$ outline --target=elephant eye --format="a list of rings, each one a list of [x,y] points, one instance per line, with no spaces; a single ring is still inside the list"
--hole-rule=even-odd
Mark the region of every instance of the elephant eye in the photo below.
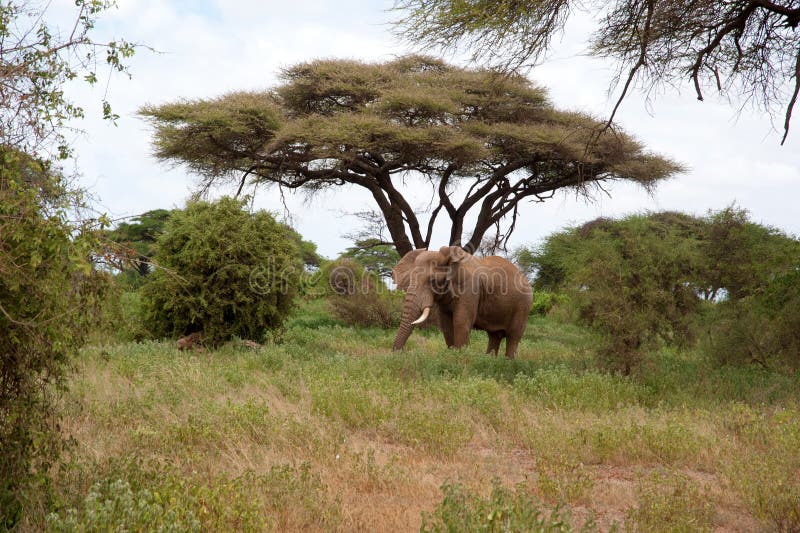
[[[431,284],[434,289],[441,290],[446,289],[449,283],[446,278],[439,278],[435,277],[431,280]]]

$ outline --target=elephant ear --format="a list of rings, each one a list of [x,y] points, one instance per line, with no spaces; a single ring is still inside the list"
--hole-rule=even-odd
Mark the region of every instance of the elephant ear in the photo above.
[[[428,250],[425,248],[420,248],[407,253],[395,266],[392,271],[392,277],[398,289],[406,291],[410,285],[411,281],[411,275],[416,258],[422,253]]]
[[[446,263],[455,263],[460,262],[467,259],[472,256],[459,246],[444,246],[440,248],[439,253],[446,258]]]

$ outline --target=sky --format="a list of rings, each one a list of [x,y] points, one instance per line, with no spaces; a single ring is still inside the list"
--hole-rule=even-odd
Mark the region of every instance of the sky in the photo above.
[[[158,208],[182,207],[198,181],[183,169],[158,162],[151,154],[152,129],[135,113],[143,104],[161,104],[182,99],[213,98],[234,90],[264,90],[276,85],[281,68],[319,58],[345,58],[379,62],[414,51],[392,34],[391,21],[397,17],[388,0],[297,0],[293,2],[266,0],[118,0],[118,7],[105,14],[96,27],[96,40],[121,38],[144,45],[129,62],[131,79],[119,75],[92,87],[78,82],[67,87],[67,95],[86,108],[87,116],[78,126],[85,131],[72,137],[81,181],[98,200],[98,209],[115,219]],[[741,111],[720,96],[699,103],[687,84],[648,100],[640,92],[627,96],[615,121],[652,150],[682,163],[688,171],[659,185],[652,195],[630,184],[618,183],[605,187],[608,191],[589,200],[564,192],[543,203],[527,204],[522,208],[511,246],[538,245],[549,233],[602,216],[613,217],[650,210],[676,210],[698,215],[734,204],[749,211],[752,220],[800,235],[800,119],[784,145],[780,145],[781,133],[764,113],[747,108]],[[592,15],[580,15],[572,19],[545,62],[527,73],[534,82],[548,89],[555,107],[608,116],[616,97],[608,92],[614,64],[585,55],[585,37],[593,28]],[[302,194],[287,196],[288,218],[276,189],[258,188],[253,205],[275,212],[290,223],[326,257],[334,257],[353,243],[345,235],[359,230],[360,221],[346,213],[373,207],[371,197],[355,188],[324,193],[310,199]],[[100,102],[106,97],[120,118],[115,126],[101,120]],[[52,0],[51,16],[60,21],[75,2],[69,0]],[[440,224],[434,234],[433,246],[448,245],[446,228]],[[452,63],[467,65],[464,55],[444,55]],[[779,130],[783,119],[776,117]]]

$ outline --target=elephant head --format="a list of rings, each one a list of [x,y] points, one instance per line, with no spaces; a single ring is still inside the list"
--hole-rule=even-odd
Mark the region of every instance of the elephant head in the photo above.
[[[393,278],[399,289],[406,291],[400,325],[393,346],[394,351],[402,349],[410,335],[414,326],[425,321],[436,301],[452,297],[452,287],[461,262],[473,257],[458,246],[446,246],[437,251],[429,251],[425,249],[418,249],[406,254],[392,271]]]

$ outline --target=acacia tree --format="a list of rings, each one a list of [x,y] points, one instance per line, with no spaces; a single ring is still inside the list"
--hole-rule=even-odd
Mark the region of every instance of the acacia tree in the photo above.
[[[745,102],[751,100],[769,112],[784,108],[784,142],[788,134],[791,115],[800,91],[800,4],[795,0],[649,0],[634,2],[624,0],[576,2],[560,0],[396,0],[395,7],[402,14],[398,26],[401,34],[421,46],[451,49],[461,46],[471,49],[475,59],[483,59],[507,69],[534,64],[548,51],[553,36],[562,30],[571,12],[578,10],[594,14],[599,26],[588,41],[593,54],[617,61],[618,76],[624,83],[612,116],[633,84],[639,83],[647,91],[661,85],[675,85],[686,78],[692,82],[698,99],[703,100],[707,88],[738,97]]]
[[[435,223],[444,214],[450,221],[450,243],[474,251],[488,231],[509,217],[504,237],[509,237],[523,200],[543,201],[562,188],[588,193],[590,186],[613,180],[629,180],[648,187],[680,170],[676,163],[649,153],[630,136],[615,128],[603,128],[601,123],[585,114],[557,110],[549,103],[545,91],[520,75],[498,76],[495,71],[458,68],[429,57],[407,56],[381,65],[339,60],[320,60],[300,64],[282,71],[282,84],[267,92],[239,92],[208,100],[185,101],[141,108],[140,113],[153,124],[155,155],[162,160],[184,165],[201,176],[203,189],[231,181],[242,187],[247,183],[269,183],[310,192],[350,184],[368,189],[383,217],[391,239],[400,254],[429,245]],[[423,219],[408,199],[403,186],[429,187],[431,198]]]

